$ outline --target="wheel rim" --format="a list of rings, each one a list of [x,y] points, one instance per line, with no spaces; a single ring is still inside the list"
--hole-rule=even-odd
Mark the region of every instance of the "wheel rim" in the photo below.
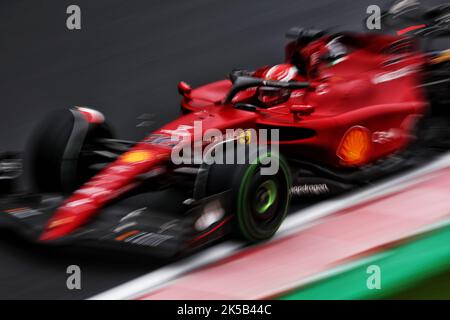
[[[262,183],[257,189],[256,194],[256,209],[257,213],[262,214],[266,213],[270,207],[274,204],[277,198],[278,193],[276,185],[273,180],[267,180]]]
[[[240,231],[245,238],[253,242],[264,240],[270,238],[278,229],[286,214],[289,202],[289,189],[290,183],[289,168],[282,158],[278,158],[280,169],[274,176],[263,175],[258,171],[262,165],[259,159],[272,156],[268,153],[257,158],[245,172],[240,185],[238,195],[238,203],[237,220]],[[259,200],[262,193],[267,193],[264,197],[264,201]]]

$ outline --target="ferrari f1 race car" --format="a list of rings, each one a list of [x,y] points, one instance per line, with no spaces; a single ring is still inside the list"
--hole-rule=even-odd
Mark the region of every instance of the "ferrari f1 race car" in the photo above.
[[[405,32],[400,34],[379,33],[331,32],[299,28],[289,29],[284,63],[252,70],[233,70],[229,78],[194,88],[182,81],[178,86],[182,113],[179,118],[150,133],[141,141],[123,141],[114,136],[103,114],[91,108],[76,107],[51,113],[32,136],[30,145],[23,158],[25,172],[34,187],[28,194],[11,194],[0,201],[0,225],[9,228],[34,241],[47,244],[72,244],[140,250],[159,256],[174,256],[200,248],[227,235],[238,237],[252,243],[267,240],[275,234],[286,216],[291,199],[323,198],[370,183],[379,178],[415,165],[448,148],[449,126],[446,115],[449,106],[450,50],[423,50],[421,45],[449,35],[448,25],[431,18],[420,34]],[[435,9],[433,17],[445,16],[447,8]]]

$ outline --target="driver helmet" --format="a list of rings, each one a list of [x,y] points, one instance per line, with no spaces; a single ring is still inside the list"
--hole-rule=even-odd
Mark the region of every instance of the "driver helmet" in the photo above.
[[[290,64],[279,64],[269,68],[262,73],[262,78],[266,80],[288,82],[294,80],[298,75],[298,69],[294,65]],[[259,87],[258,100],[267,106],[271,106],[282,103],[288,100],[290,96],[291,90],[289,89],[278,88],[268,87]]]
[[[263,74],[263,78],[267,80],[278,81],[285,81],[287,82],[292,80],[297,76],[298,72],[297,68],[294,65],[290,64],[278,64],[267,69]]]

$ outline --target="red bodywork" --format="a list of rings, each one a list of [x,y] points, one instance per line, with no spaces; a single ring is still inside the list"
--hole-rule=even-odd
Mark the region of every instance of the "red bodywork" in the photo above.
[[[180,90],[184,95],[182,102],[183,115],[156,131],[94,177],[77,191],[58,209],[41,236],[41,240],[53,240],[69,234],[85,223],[111,200],[133,188],[139,183],[136,177],[157,168],[163,167],[170,162],[171,146],[151,142],[155,134],[166,136],[182,127],[191,134],[194,121],[201,121],[203,131],[213,128],[223,131],[227,129],[272,128],[280,129],[280,151],[291,158],[296,158],[334,167],[354,167],[355,163],[346,162],[340,155],[344,136],[355,127],[369,138],[366,155],[356,165],[364,165],[405,148],[410,140],[415,122],[428,108],[422,91],[418,86],[421,82],[420,71],[425,62],[423,55],[416,51],[391,53],[386,49],[402,37],[375,35],[352,35],[353,42],[347,55],[332,64],[317,58],[327,51],[328,37],[323,37],[303,47],[294,42],[288,44],[286,48],[286,63],[291,63],[294,55],[299,54],[306,58],[306,69],[293,80],[313,82],[310,88],[292,91],[289,99],[277,105],[252,111],[239,110],[232,106],[236,103],[248,99],[258,91],[252,88],[240,93],[229,103],[222,103],[232,84],[230,80],[222,80],[194,89],[183,83]],[[305,128],[310,136],[295,136]],[[255,72],[254,76],[261,75],[267,67]]]

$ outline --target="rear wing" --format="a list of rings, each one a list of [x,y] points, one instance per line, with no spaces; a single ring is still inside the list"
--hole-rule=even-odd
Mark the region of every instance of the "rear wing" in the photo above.
[[[286,33],[286,38],[288,39],[295,40],[298,42],[304,43],[308,43],[315,40],[320,38],[326,34],[326,32],[322,30],[316,29],[308,29],[300,27],[291,27]]]

